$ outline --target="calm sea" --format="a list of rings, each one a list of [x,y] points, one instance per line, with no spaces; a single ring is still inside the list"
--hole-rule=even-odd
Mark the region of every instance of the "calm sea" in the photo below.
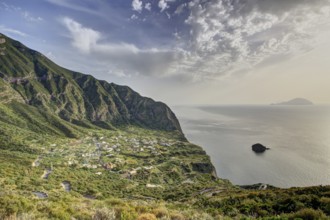
[[[259,183],[266,183],[280,187],[323,185],[330,185],[330,106],[214,106],[186,107],[179,106],[173,108],[180,121],[185,134],[190,141],[203,147],[210,156],[212,161],[216,168],[219,177],[228,179],[235,184],[241,185]],[[256,154],[251,150],[251,146],[256,143],[260,143],[272,149],[262,154]]]

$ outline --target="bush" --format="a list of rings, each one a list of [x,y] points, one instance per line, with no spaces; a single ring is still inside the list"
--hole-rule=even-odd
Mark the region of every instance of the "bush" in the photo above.
[[[156,216],[154,214],[148,213],[143,213],[145,214],[141,214],[138,218],[138,220],[157,220]]]
[[[182,214],[178,213],[172,213],[170,216],[171,220],[185,220],[185,218]]]
[[[329,198],[324,197],[320,199],[321,207],[320,205],[321,209],[326,213],[324,214],[330,215],[330,198]]]
[[[135,208],[136,212],[141,213],[145,213],[149,212],[149,207],[141,205],[137,205]]]
[[[125,202],[123,200],[116,198],[108,198],[110,199],[106,199],[105,202],[106,205],[113,206],[125,205]]]
[[[321,219],[325,219],[326,217],[324,213],[320,210],[316,210],[308,208],[304,209],[303,209],[291,215],[289,219],[298,219],[310,220]]]
[[[166,208],[162,207],[161,208],[157,208],[152,211],[153,214],[158,218],[166,217],[168,216],[168,212]]]
[[[258,209],[260,210],[257,210],[257,213],[259,217],[264,217],[268,215],[269,215],[268,211],[262,209]]]
[[[121,208],[116,208],[116,212],[118,213],[120,217],[119,219],[124,220],[136,220],[138,216],[138,215],[134,209],[130,207],[119,207]]]
[[[104,207],[105,208],[97,209],[95,212],[95,213],[92,218],[94,220],[115,220],[116,218],[116,214],[114,210],[113,209],[109,209]]]
[[[214,218],[210,215],[206,213],[204,213],[198,214],[196,213],[191,216],[189,216],[189,219],[192,220],[214,220]]]
[[[29,200],[26,199],[22,197],[20,197],[16,195],[4,195],[6,196],[2,196],[0,200],[0,219],[4,218],[9,216],[16,215],[16,213],[23,213],[32,209],[33,204],[30,203]]]
[[[32,220],[36,219],[35,215],[30,213],[21,213],[23,214],[9,216],[9,217],[4,218],[4,220]]]

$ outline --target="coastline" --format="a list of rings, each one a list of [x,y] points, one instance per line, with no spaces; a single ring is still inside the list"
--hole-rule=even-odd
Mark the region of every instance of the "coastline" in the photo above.
[[[190,142],[195,143],[203,148],[211,158],[211,162],[215,166],[217,173],[220,178],[227,179],[237,186],[261,183],[272,185],[278,188],[305,187],[330,184],[330,178],[323,174],[327,172],[329,162],[325,156],[326,145],[320,145],[320,152],[316,152],[310,156],[303,146],[309,146],[308,137],[314,135],[318,135],[317,131],[321,129],[311,132],[304,138],[297,139],[293,135],[286,137],[281,134],[286,130],[280,127],[284,123],[286,119],[276,119],[277,127],[263,130],[262,134],[254,128],[259,128],[260,124],[256,123],[249,123],[249,127],[245,124],[240,123],[241,118],[236,118],[232,115],[217,114],[213,112],[214,110],[207,111],[201,110],[200,106],[174,106],[172,108],[177,115],[187,138]],[[307,124],[311,124],[314,119],[305,117],[316,111],[329,111],[330,105],[296,106],[285,107],[281,106],[255,105],[220,105],[227,111],[236,112],[235,108],[257,109],[260,113],[262,119],[267,118],[267,114],[262,113],[263,109],[272,110],[280,117],[288,108],[290,116],[297,110],[304,114],[300,116],[298,114],[292,116],[294,121],[298,121],[302,118],[307,118]],[[250,145],[259,142],[272,149],[272,150],[261,155],[254,155]],[[301,134],[306,131],[300,128],[307,127],[299,124],[295,125],[291,125],[287,129],[294,130]],[[322,114],[317,114],[314,124],[318,126],[318,121],[322,121]],[[313,143],[318,143],[316,138]],[[212,108],[220,107],[212,105]],[[326,138],[326,134],[320,132]],[[325,144],[327,139],[323,139]],[[282,164],[277,162],[282,160]],[[250,175],[246,174],[249,170]],[[286,143],[290,143],[289,147]],[[278,136],[282,138],[275,138]]]

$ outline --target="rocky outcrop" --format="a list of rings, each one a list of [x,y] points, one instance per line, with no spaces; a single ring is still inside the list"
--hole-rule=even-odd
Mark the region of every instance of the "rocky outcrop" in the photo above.
[[[257,153],[262,153],[266,151],[267,150],[269,150],[269,148],[268,148],[263,145],[259,143],[252,145],[252,150]]]
[[[247,185],[242,185],[238,187],[249,190],[259,190],[274,189],[278,189],[277,187],[267,184],[261,183],[257,183],[259,184]]]
[[[201,162],[197,162],[199,163],[194,163],[190,164],[192,165],[192,170],[196,172],[203,173],[213,174],[211,175],[215,178],[217,178],[217,174],[215,169],[212,163],[208,162],[203,163]]]

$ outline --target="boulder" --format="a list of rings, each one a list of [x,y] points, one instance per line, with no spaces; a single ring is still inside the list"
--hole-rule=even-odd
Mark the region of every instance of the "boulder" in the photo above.
[[[262,153],[269,149],[270,148],[268,148],[263,145],[259,143],[252,145],[252,150],[257,153]]]

